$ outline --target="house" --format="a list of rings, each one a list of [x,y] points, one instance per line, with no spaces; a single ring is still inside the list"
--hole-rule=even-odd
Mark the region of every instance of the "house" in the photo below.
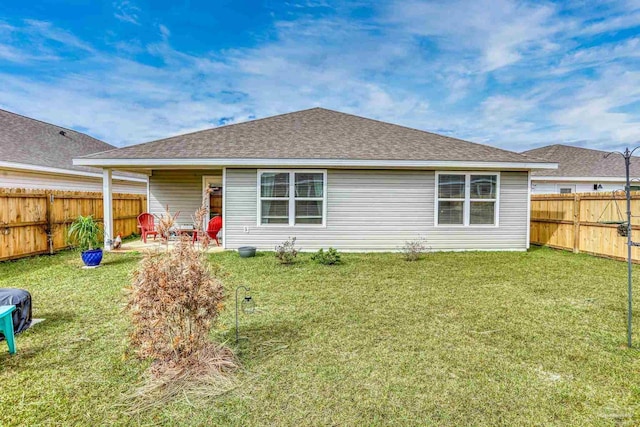
[[[529,244],[529,199],[531,171],[543,168],[555,168],[556,164],[500,149],[326,109],[316,108],[177,136],[73,159],[76,165],[103,168],[106,189],[111,187],[111,174],[118,170],[149,174],[149,211],[159,215],[168,204],[170,212],[180,211],[179,221],[183,225],[192,224],[191,214],[200,206],[204,189],[211,188],[220,200],[219,208],[210,205],[211,215],[223,215],[223,244],[228,250],[250,245],[269,250],[292,235],[296,237],[298,246],[304,250],[332,247],[345,251],[392,251],[401,248],[405,241],[423,237],[434,250],[526,250]],[[108,192],[105,192],[105,219],[110,215]]]
[[[625,185],[625,166],[623,158],[615,153],[607,157],[608,152],[565,145],[555,144],[523,152],[523,154],[548,161],[558,163],[558,169],[552,170],[538,170],[532,171],[532,194],[538,194],[587,192],[623,190]],[[636,181],[636,185],[632,185],[632,190],[640,190],[640,183],[637,183],[640,176],[640,158],[634,157],[631,163],[631,178]]]
[[[0,188],[14,188],[85,191],[102,191],[102,170],[91,167],[73,165],[73,157],[110,150],[116,147],[82,133],[6,111],[0,109]],[[147,176],[123,172],[114,175],[113,188],[114,192],[122,193],[147,194]]]

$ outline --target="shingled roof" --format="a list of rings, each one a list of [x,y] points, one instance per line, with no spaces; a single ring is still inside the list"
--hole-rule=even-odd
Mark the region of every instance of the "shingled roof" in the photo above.
[[[83,172],[102,173],[101,169],[84,166],[77,166],[72,163],[73,158],[89,154],[115,149],[115,147],[83,133],[0,109],[0,161],[60,169],[66,169]],[[138,178],[145,178],[139,174],[120,173],[118,174]]]
[[[537,176],[566,177],[614,177],[625,178],[625,168],[623,158],[617,154],[613,154],[605,158],[609,152],[565,145],[555,144],[523,152],[524,155],[530,156],[559,164],[558,169],[553,170],[533,171],[532,175]],[[631,162],[631,167],[630,171],[632,177],[640,177],[640,158],[634,157]]]
[[[468,161],[497,162],[543,162],[520,154],[488,146],[397,125],[321,108],[314,108],[306,110],[205,130],[86,156],[85,159],[334,159],[367,160]]]

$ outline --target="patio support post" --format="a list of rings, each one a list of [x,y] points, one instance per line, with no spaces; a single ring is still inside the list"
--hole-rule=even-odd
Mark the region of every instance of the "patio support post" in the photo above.
[[[104,250],[109,252],[112,248],[113,230],[113,218],[112,195],[112,170],[106,167],[103,171],[103,206],[104,214],[103,212],[104,235]]]

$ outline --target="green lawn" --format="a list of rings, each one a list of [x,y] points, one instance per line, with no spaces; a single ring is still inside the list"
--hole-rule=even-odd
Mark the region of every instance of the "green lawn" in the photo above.
[[[240,284],[250,285],[257,303],[256,314],[242,316],[241,334],[248,337],[237,350],[242,364],[236,389],[205,405],[185,398],[138,416],[127,415],[127,395],[139,382],[146,365],[125,357],[127,317],[123,311],[124,287],[138,259],[137,255],[107,255],[103,268],[83,271],[76,252],[0,264],[0,287],[23,287],[33,292],[35,317],[47,319],[17,338],[18,354],[9,358],[4,346],[0,359],[0,425],[343,425],[640,425],[640,352],[625,348],[626,268],[621,262],[536,248],[528,253],[434,253],[415,263],[404,262],[398,254],[343,255],[344,264],[331,267],[316,265],[304,254],[294,266],[279,266],[271,253],[241,260],[234,252],[210,256],[227,271],[228,307],[213,338],[234,344],[232,288]]]

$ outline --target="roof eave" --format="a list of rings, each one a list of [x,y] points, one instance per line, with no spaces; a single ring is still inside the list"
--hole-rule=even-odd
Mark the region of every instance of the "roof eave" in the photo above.
[[[625,182],[626,178],[622,176],[620,177],[604,177],[592,176],[588,177],[580,176],[582,177],[574,176],[552,176],[532,175],[532,180],[537,181],[562,181],[579,182],[583,181],[608,182]],[[640,179],[640,177],[631,177],[631,180],[636,180]]]
[[[558,169],[558,164],[550,162],[524,162],[511,161],[507,162],[493,161],[461,161],[439,160],[371,160],[349,159],[299,159],[277,158],[264,159],[250,158],[210,158],[156,159],[146,158],[142,159],[94,158],[78,158],[73,160],[74,165],[83,166],[123,168],[186,168],[190,169],[212,167],[256,167],[275,166],[354,168],[397,169],[415,168],[434,169],[440,168],[455,169],[480,169],[521,170]]]
[[[61,168],[57,168],[37,165],[23,163],[0,161],[0,168],[14,170],[34,172],[48,174],[62,175],[79,176],[97,178],[102,178],[102,174],[98,172],[92,172]],[[145,183],[147,179],[143,177],[140,178],[116,174],[113,178],[119,180]]]

